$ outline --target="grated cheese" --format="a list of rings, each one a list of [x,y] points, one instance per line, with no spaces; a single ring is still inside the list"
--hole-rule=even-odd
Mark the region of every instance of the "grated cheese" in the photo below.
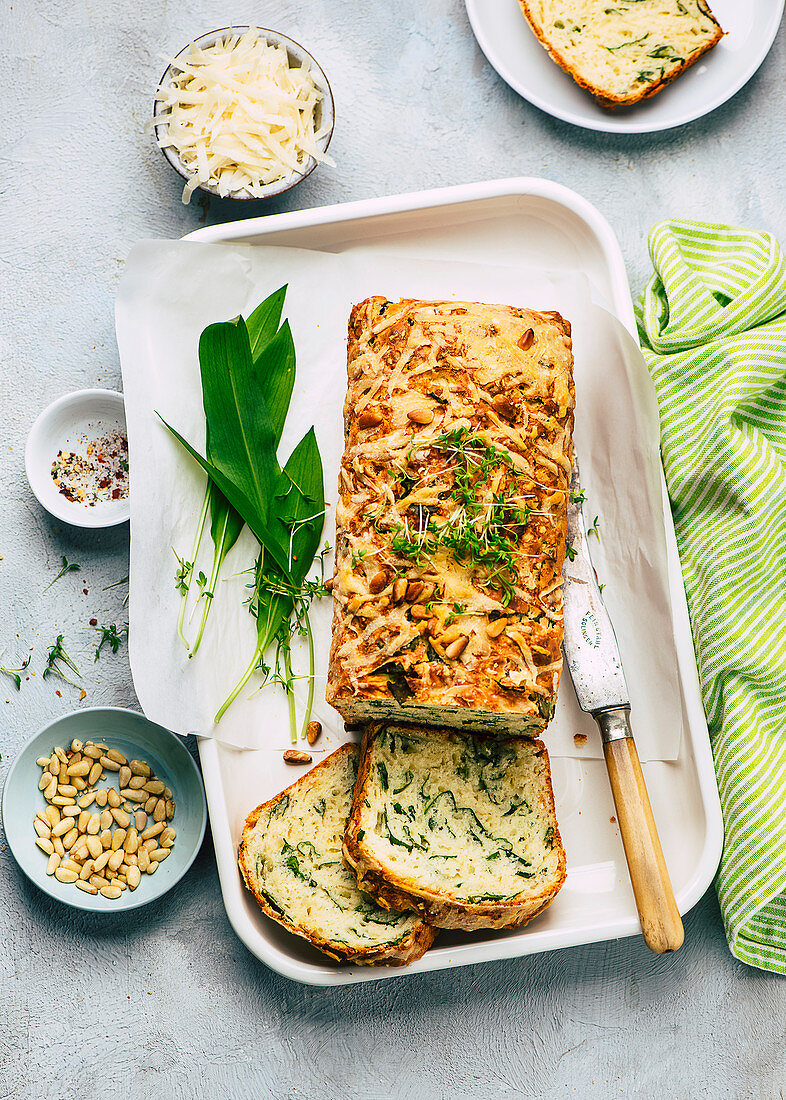
[[[205,184],[214,187],[222,198],[241,191],[256,198],[264,195],[267,185],[301,176],[312,160],[333,163],[320,147],[328,130],[315,128],[315,111],[324,98],[306,64],[292,68],[286,48],[267,42],[256,28],[249,28],[245,33],[230,35],[203,49],[192,43],[188,53],[171,62],[174,71],[170,82],[158,87],[156,99],[160,106],[154,123],[159,148],[173,148],[189,177],[183,192],[183,203],[188,203],[195,188]]]

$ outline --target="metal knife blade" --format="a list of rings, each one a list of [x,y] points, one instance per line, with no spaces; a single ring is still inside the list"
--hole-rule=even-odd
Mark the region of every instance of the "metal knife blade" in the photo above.
[[[564,631],[563,649],[579,704],[583,710],[593,714],[608,708],[629,706],[629,697],[616,638],[611,621],[602,599],[591,560],[582,510],[578,461],[574,456],[568,507],[568,542],[571,556],[566,556],[563,569]]]

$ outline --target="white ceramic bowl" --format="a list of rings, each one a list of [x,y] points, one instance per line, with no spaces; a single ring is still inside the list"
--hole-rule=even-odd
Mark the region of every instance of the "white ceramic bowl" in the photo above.
[[[39,501],[53,516],[75,526],[94,529],[117,525],[129,519],[130,509],[128,496],[120,500],[99,502],[91,506],[81,502],[69,500],[59,492],[51,475],[52,464],[61,449],[79,450],[82,438],[97,438],[116,429],[126,430],[123,395],[116,391],[101,389],[88,389],[70,393],[53,402],[37,418],[28,435],[25,454],[26,472],[31,489]]]
[[[315,130],[325,127],[326,131],[319,144],[322,152],[326,151],[332,138],[335,118],[333,93],[325,73],[311,54],[295,41],[277,32],[264,28],[258,28],[260,37],[264,38],[268,43],[285,48],[291,63],[302,65],[304,61],[308,63],[313,81],[322,95],[322,100],[315,109]],[[273,182],[262,188],[260,194],[253,195],[245,189],[230,193],[222,197],[235,200],[260,200],[286,192],[304,180],[319,164],[314,158],[310,158],[306,168],[298,175]],[[164,85],[170,82],[178,58],[187,53],[192,44],[202,48],[212,46],[218,40],[232,34],[245,33],[249,26],[238,26],[218,29],[193,40],[176,55],[172,64],[164,71],[159,84]],[[190,178],[175,149],[170,147],[161,149],[164,156],[174,169],[186,180]],[[155,99],[152,118],[166,117],[165,107]],[[195,189],[217,196],[219,192],[215,185],[201,184]],[[166,125],[165,121],[154,126],[154,133]]]

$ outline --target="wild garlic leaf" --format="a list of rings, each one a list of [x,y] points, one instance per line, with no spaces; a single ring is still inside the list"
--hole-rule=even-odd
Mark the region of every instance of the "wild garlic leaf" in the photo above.
[[[324,485],[322,464],[313,426],[294,449],[284,468],[275,500],[275,508],[278,519],[288,539],[289,572],[295,584],[301,585],[310,569],[319,546],[324,522]]]
[[[279,330],[287,286],[285,285],[263,301],[252,313],[247,319],[246,324],[250,342],[252,357],[256,360],[263,349],[273,338]]]
[[[289,408],[295,377],[295,348],[289,324],[286,320],[279,330],[270,341],[254,358],[255,379],[268,410],[273,430],[276,448],[279,444]]]
[[[275,435],[266,403],[259,392],[247,329],[242,317],[232,321],[210,325],[202,333],[199,346],[204,408],[208,429],[210,462],[253,503],[256,515],[265,523],[268,517],[270,499],[278,473]],[[231,503],[233,497],[222,489]]]

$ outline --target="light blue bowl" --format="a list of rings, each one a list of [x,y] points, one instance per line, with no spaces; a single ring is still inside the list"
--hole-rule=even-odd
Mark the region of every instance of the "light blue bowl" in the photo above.
[[[6,778],[2,799],[3,824],[10,849],[22,870],[33,883],[53,898],[80,910],[110,913],[137,908],[162,896],[182,878],[196,857],[205,834],[207,813],[203,784],[197,766],[180,738],[134,711],[111,707],[95,707],[73,712],[52,722],[25,744],[18,754]],[[175,814],[171,824],[177,835],[170,856],[162,862],[154,875],[144,874],[135,892],[127,888],[117,901],[89,894],[46,875],[47,857],[37,846],[33,822],[36,813],[47,805],[37,785],[42,772],[35,759],[50,754],[56,745],[67,749],[75,737],[82,741],[103,742],[132,759],[143,759],[173,792]],[[100,786],[117,785],[117,773],[107,773]]]

